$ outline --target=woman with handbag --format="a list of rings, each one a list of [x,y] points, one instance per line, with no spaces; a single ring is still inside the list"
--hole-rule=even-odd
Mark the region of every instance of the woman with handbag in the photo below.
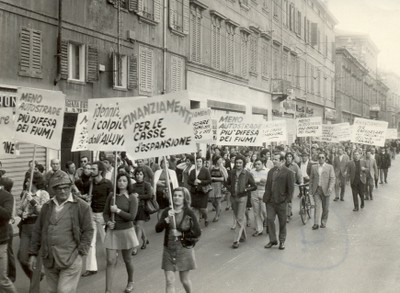
[[[204,218],[206,227],[208,226],[208,222],[207,209],[209,193],[212,189],[211,184],[211,178],[209,170],[203,166],[205,160],[199,156],[196,160],[196,164],[195,168],[190,172],[188,182],[191,187],[191,194],[192,200],[191,205],[197,217],[198,221],[200,221],[200,215]]]
[[[132,193],[138,197],[139,201],[137,214],[135,220],[135,229],[138,240],[142,239],[143,243],[140,249],[146,249],[147,244],[149,244],[149,240],[148,240],[143,226],[145,222],[150,221],[150,215],[146,209],[146,201],[152,199],[153,195],[152,187],[149,182],[144,181],[144,170],[139,167],[134,170],[134,177],[136,182],[132,187]],[[133,256],[137,254],[137,248],[134,248],[132,252]]]
[[[139,245],[133,222],[136,216],[138,207],[138,199],[136,195],[131,192],[132,188],[131,181],[128,175],[124,173],[120,173],[117,177],[115,202],[113,204],[113,194],[111,193],[107,198],[103,214],[104,220],[107,224],[107,227],[104,245],[106,249],[107,264],[106,273],[106,293],[112,292],[112,288],[113,276],[118,250],[122,250],[122,255],[128,275],[128,283],[124,292],[127,293],[133,292],[134,286],[133,277],[134,269],[132,255],[132,250]],[[110,219],[113,212],[115,216],[114,221]]]
[[[168,168],[169,166],[168,161],[165,163],[163,159],[160,164],[162,169],[156,171],[154,175],[153,190],[156,196],[156,200],[158,204],[160,209],[157,215],[159,219],[161,211],[169,206],[169,201],[167,189],[167,176],[169,176],[170,188],[172,190],[180,186],[179,185],[175,171]],[[165,171],[165,166],[169,173],[167,175]]]
[[[166,288],[167,293],[175,292],[175,271],[179,271],[180,279],[186,293],[192,292],[192,284],[189,278],[189,272],[197,267],[193,248],[194,242],[191,247],[186,246],[187,242],[185,235],[189,234],[194,239],[199,239],[201,232],[198,221],[190,207],[191,200],[189,191],[183,187],[179,187],[173,190],[172,201],[173,199],[173,208],[168,208],[164,210],[155,228],[157,233],[161,232],[165,229],[164,240],[164,245],[162,263],[162,268],[165,272]]]
[[[221,157],[217,155],[214,155],[212,161],[212,166],[210,170],[211,179],[212,181],[211,185],[212,189],[209,196],[212,200],[212,204],[216,212],[213,222],[218,222],[221,212],[221,201],[223,196],[222,191],[223,184],[226,180],[228,176],[227,172],[225,168],[222,163],[223,161]]]

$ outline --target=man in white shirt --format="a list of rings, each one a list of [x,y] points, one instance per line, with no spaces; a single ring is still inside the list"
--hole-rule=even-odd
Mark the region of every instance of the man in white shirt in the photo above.
[[[335,187],[335,197],[334,201],[338,201],[339,199],[339,191],[340,193],[340,201],[344,201],[345,188],[346,184],[347,171],[349,159],[348,155],[345,153],[343,147],[339,147],[338,150],[338,155],[334,158],[333,165],[335,173],[336,180]]]

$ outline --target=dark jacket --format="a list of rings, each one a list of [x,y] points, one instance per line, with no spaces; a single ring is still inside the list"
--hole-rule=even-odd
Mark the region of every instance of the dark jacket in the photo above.
[[[360,161],[360,179],[363,184],[366,184],[367,173],[368,167],[367,163],[365,160],[361,159]],[[353,184],[355,183],[356,176],[356,168],[355,161],[353,160],[348,162],[348,171],[350,179],[350,183]],[[361,168],[363,168],[363,167],[367,170],[362,171]]]
[[[71,206],[69,210],[73,223],[73,237],[77,246],[78,253],[81,255],[86,255],[90,247],[94,231],[92,223],[90,207],[86,202],[75,196],[73,196],[74,202],[69,203]],[[40,249],[44,264],[51,258],[48,235],[48,228],[50,220],[55,204],[53,200],[50,200],[42,206],[41,211],[33,229],[29,252],[29,255],[38,255]]]
[[[238,189],[235,193],[235,184],[237,176],[236,173],[236,169],[234,168],[228,173],[228,177],[226,182],[226,186],[229,190],[230,191],[232,196],[235,196],[235,194],[240,197],[248,196],[249,195],[251,191],[255,191],[257,188],[257,186],[255,182],[252,174],[248,171],[244,169],[243,169],[239,175],[238,182]]]
[[[387,169],[391,167],[391,161],[390,154],[386,153],[384,154],[380,153],[377,162],[378,169]]]
[[[192,225],[191,232],[193,232],[192,236],[197,238],[201,236],[201,231],[198,220],[191,209],[186,207],[187,208],[183,208],[183,212],[182,221],[178,223],[177,224],[177,230],[181,232],[186,232],[188,231],[184,228],[182,224],[185,219],[185,217],[189,217]],[[166,223],[165,218],[169,217],[168,216],[168,212],[171,208],[167,208],[165,209],[164,209],[160,217],[158,222],[155,227],[156,232],[159,233],[163,231],[165,228],[164,241],[164,246],[168,248],[168,236],[171,228],[170,224]]]
[[[265,203],[273,202],[271,203],[282,203],[291,201],[293,196],[294,188],[294,174],[291,170],[284,166],[282,166],[277,176],[274,186],[272,186],[273,180],[273,175],[277,167],[272,168],[268,173],[265,191],[263,199]]]
[[[202,167],[199,172],[197,177],[201,182],[200,184],[196,186],[195,187],[194,182],[196,179],[196,169],[191,170],[189,174],[188,181],[188,183],[191,187],[190,193],[203,193],[201,187],[204,186],[211,184],[211,177],[210,173],[208,169],[204,167]]]
[[[0,244],[2,244],[7,243],[7,242],[9,238],[9,222],[11,218],[13,209],[14,199],[14,198],[11,193],[10,193],[3,189],[1,189],[0,192]]]

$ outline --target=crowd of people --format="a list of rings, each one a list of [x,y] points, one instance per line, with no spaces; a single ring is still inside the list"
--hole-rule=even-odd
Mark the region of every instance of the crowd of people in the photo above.
[[[336,144],[311,144],[304,141],[290,145],[278,145],[262,148],[211,146],[205,155],[201,152],[171,156],[166,159],[130,160],[125,153],[107,155],[101,152],[96,160],[91,163],[89,157],[82,155],[78,169],[71,160],[62,168],[58,159],[51,159],[51,169],[47,172],[36,162],[29,162],[29,168],[25,175],[24,185],[15,214],[20,218],[19,227],[20,245],[17,257],[25,274],[30,280],[30,292],[39,292],[40,281],[46,276],[48,292],[76,292],[80,277],[89,277],[97,273],[96,242],[99,233],[102,247],[106,249],[106,269],[105,292],[112,292],[116,257],[121,253],[126,267],[127,275],[126,293],[134,291],[134,256],[150,244],[146,231],[148,222],[153,215],[157,217],[156,232],[164,232],[164,249],[162,259],[162,268],[165,272],[166,292],[175,292],[175,272],[179,272],[180,280],[186,292],[193,292],[189,272],[197,267],[193,246],[210,224],[211,213],[213,226],[224,216],[232,217],[233,242],[231,247],[236,250],[248,237],[246,227],[253,225],[255,238],[268,232],[269,241],[264,247],[269,249],[278,244],[280,250],[285,250],[286,227],[293,215],[291,204],[298,185],[307,185],[314,209],[314,230],[327,227],[330,201],[344,201],[346,187],[351,186],[354,213],[365,207],[365,200],[374,200],[374,189],[388,182],[388,171],[399,150],[399,142],[395,141],[384,147],[361,146],[348,143]],[[12,194],[13,180],[7,176],[0,163],[0,285],[2,292],[15,292],[15,258],[12,249],[12,227],[14,198]],[[157,201],[159,212],[149,209],[149,201]],[[86,267],[82,275],[82,257],[86,257]],[[279,229],[277,237],[275,221],[277,216]]]

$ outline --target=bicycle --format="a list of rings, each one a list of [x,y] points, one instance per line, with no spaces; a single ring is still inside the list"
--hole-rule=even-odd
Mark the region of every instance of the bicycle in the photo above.
[[[311,210],[313,207],[311,203],[311,201],[309,193],[309,187],[308,189],[309,183],[305,184],[298,185],[300,192],[300,216],[303,224],[305,225],[311,217]]]

